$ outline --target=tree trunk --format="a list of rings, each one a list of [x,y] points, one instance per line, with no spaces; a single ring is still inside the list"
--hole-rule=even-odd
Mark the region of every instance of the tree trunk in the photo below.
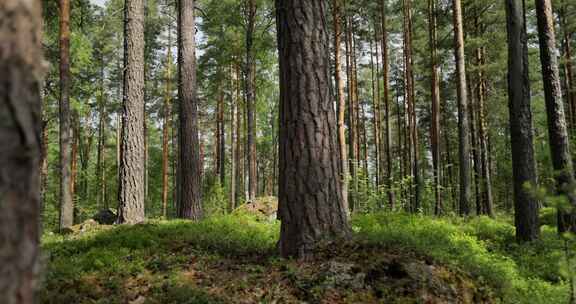
[[[572,32],[570,30],[568,23],[568,15],[569,11],[567,1],[561,11],[560,16],[561,26],[564,32],[563,39],[563,48],[565,64],[564,69],[565,69],[567,106],[569,111],[568,111],[571,115],[570,126],[573,132],[576,132],[576,81],[573,74],[571,42],[570,37]]]
[[[556,190],[559,195],[564,196],[568,199],[570,206],[560,206],[558,213],[558,231],[561,233],[568,231],[576,232],[576,199],[576,195],[573,190],[575,185],[574,173],[570,150],[570,142],[567,129],[562,96],[558,62],[556,55],[556,43],[554,27],[554,18],[552,8],[551,0],[535,0],[536,13],[538,22],[538,27],[540,50],[540,55],[548,123],[548,130],[552,161],[555,174],[556,186]]]
[[[378,191],[381,184],[380,167],[381,163],[380,156],[380,108],[380,98],[378,73],[376,70],[377,63],[375,63],[374,56],[378,57],[377,39],[371,40],[370,41],[370,66],[371,72],[372,94],[372,109],[373,113],[372,117],[373,135],[374,157],[374,165],[375,167],[374,172],[376,191]],[[374,38],[376,38],[376,28],[374,28]],[[374,51],[374,45],[376,45],[376,51]]]
[[[413,66],[412,33],[412,15],[411,0],[403,0],[403,12],[404,18],[403,22],[404,38],[404,48],[405,76],[406,88],[405,93],[407,109],[409,152],[409,161],[411,169],[411,175],[412,179],[410,193],[410,206],[409,210],[412,212],[418,212],[420,209],[420,185],[419,162],[418,130],[416,117]]]
[[[125,0],[125,13],[124,58],[125,62],[122,125],[120,155],[120,175],[119,190],[118,223],[132,224],[144,221],[145,217],[144,205],[145,201],[145,151],[144,147],[145,141],[144,124],[144,0]]]
[[[225,186],[225,178],[226,174],[225,167],[225,129],[224,116],[225,108],[224,102],[225,96],[224,87],[222,86],[220,94],[218,101],[217,111],[218,131],[217,140],[218,138],[218,156],[217,158],[218,162],[217,166],[218,170],[220,186],[223,187]]]
[[[481,169],[481,178],[482,190],[481,197],[483,213],[491,217],[494,217],[494,213],[491,180],[491,170],[489,161],[488,140],[487,124],[484,106],[486,98],[486,81],[484,72],[485,60],[485,48],[477,48],[478,76],[479,82],[477,90],[478,100],[478,115],[478,129]]]
[[[72,198],[73,204],[73,225],[77,220],[77,208],[76,203],[78,200],[78,196],[76,192],[77,187],[78,150],[79,143],[80,137],[80,126],[78,114],[75,110],[72,121],[72,145],[71,149],[70,182],[69,186],[70,188],[70,194]]]
[[[347,17],[346,35],[346,52],[347,66],[348,94],[348,114],[347,119],[348,125],[349,147],[350,178],[353,184],[352,193],[349,193],[349,210],[353,211],[356,204],[356,196],[358,192],[357,174],[358,160],[357,148],[358,144],[357,139],[357,132],[355,100],[354,78],[352,53],[354,52],[352,44],[352,24],[351,17]]]
[[[231,152],[230,159],[231,163],[230,178],[230,199],[229,212],[236,210],[237,198],[237,184],[237,160],[236,156],[237,152],[238,137],[237,128],[238,102],[240,96],[236,92],[235,87],[237,74],[235,74],[234,66],[232,64],[230,67],[230,108],[231,110],[230,123],[231,145],[230,143]]]
[[[329,47],[324,14],[324,1],[293,0],[276,0],[278,42],[280,65],[280,122],[279,217],[281,221],[281,231],[279,243],[280,252],[285,257],[309,257],[319,241],[349,236],[349,228],[341,194],[339,150],[335,133],[336,127],[335,115],[329,88],[330,79],[328,51]]]
[[[440,189],[441,183],[441,169],[440,144],[440,93],[438,67],[437,42],[437,24],[436,9],[437,7],[436,0],[428,0],[429,43],[430,51],[431,73],[431,91],[432,103],[431,108],[432,112],[430,132],[431,150],[433,166],[433,182],[435,202],[435,214],[438,215],[442,214],[444,210]]]
[[[73,225],[73,199],[70,186],[71,146],[70,88],[70,0],[60,0],[60,31],[59,35],[60,45],[60,103],[59,107],[60,111],[60,186],[60,221],[59,226],[60,230],[69,227]]]
[[[42,14],[41,1],[0,0],[0,72],[0,143],[0,274],[0,304],[34,304],[40,278],[39,274],[40,264],[39,240],[40,234],[40,165],[42,138],[42,105],[40,89],[44,72],[42,54],[43,48],[41,44]]]
[[[172,41],[171,30],[169,26],[168,33],[168,45],[167,50],[166,73],[166,84],[163,108],[162,153],[162,215],[165,219],[167,216],[168,201],[169,185],[169,157],[170,153],[169,142],[170,138],[171,114],[172,111],[171,106],[172,82],[172,73],[171,69],[172,65]]]
[[[468,120],[467,97],[468,99],[465,62],[463,29],[462,18],[462,9],[460,0],[453,0],[454,46],[457,76],[458,120],[459,156],[460,183],[459,212],[462,215],[470,215],[471,188],[470,181],[470,161],[469,157],[470,151],[469,124]]]
[[[255,66],[254,43],[253,38],[255,29],[256,15],[256,4],[255,0],[247,0],[246,15],[247,20],[246,43],[246,77],[245,81],[246,91],[247,128],[247,141],[248,179],[248,201],[252,202],[255,200],[257,192],[257,170],[256,147],[256,136],[255,105],[256,101],[255,92]]]
[[[338,128],[338,140],[341,164],[340,165],[341,169],[340,173],[342,182],[342,199],[345,210],[349,211],[348,194],[348,177],[349,173],[348,152],[346,141],[346,131],[345,120],[346,104],[344,88],[344,83],[342,79],[340,46],[341,48],[341,37],[342,33],[340,23],[342,7],[342,0],[333,0],[334,45],[335,67],[335,78],[337,98],[338,118],[337,122]]]
[[[510,121],[511,142],[514,184],[514,193],[516,237],[519,241],[531,241],[539,238],[538,200],[531,194],[537,185],[536,176],[536,166],[534,156],[533,139],[532,116],[530,106],[530,85],[525,10],[523,0],[506,0],[508,43],[508,68],[509,72],[508,76]],[[532,189],[525,189],[528,185]]]
[[[96,199],[98,208],[103,208],[106,190],[105,167],[105,160],[106,128],[106,104],[104,82],[104,57],[101,53],[100,64],[100,93],[98,106],[99,110],[98,137],[97,157],[96,176],[99,187],[97,193],[97,199]]]
[[[384,122],[385,127],[384,132],[384,148],[386,155],[386,172],[385,176],[386,182],[386,186],[390,208],[393,210],[395,206],[395,202],[394,193],[392,187],[393,178],[392,165],[392,160],[391,129],[390,109],[389,70],[388,38],[388,34],[386,12],[386,0],[381,0],[381,15],[382,37],[381,41],[382,59],[383,83]]]
[[[178,69],[180,82],[178,87],[180,107],[180,145],[180,157],[179,161],[180,171],[180,189],[178,217],[196,220],[202,219],[203,214],[201,200],[201,172],[200,147],[198,132],[198,107],[196,79],[195,36],[195,18],[194,14],[195,0],[179,0],[178,26],[179,44]]]

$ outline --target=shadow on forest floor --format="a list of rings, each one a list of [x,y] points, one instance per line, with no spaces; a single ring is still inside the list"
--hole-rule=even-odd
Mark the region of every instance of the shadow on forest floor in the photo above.
[[[110,228],[98,227],[91,231],[65,236],[49,235],[45,237],[46,268],[43,289],[41,293],[42,303],[123,303],[138,304],[151,303],[376,303],[568,303],[568,289],[561,272],[562,242],[545,228],[543,241],[530,245],[516,245],[513,241],[513,227],[505,222],[482,218],[467,221],[452,218],[438,219],[426,217],[384,213],[357,217],[352,221],[356,237],[349,243],[322,247],[315,259],[305,262],[280,259],[274,251],[280,225],[244,215],[218,217],[195,223],[184,221],[153,221],[143,224]]]

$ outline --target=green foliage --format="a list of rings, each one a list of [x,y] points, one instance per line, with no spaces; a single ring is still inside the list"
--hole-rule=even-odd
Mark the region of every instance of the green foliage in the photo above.
[[[566,303],[568,299],[568,287],[561,275],[558,261],[562,260],[561,240],[548,231],[544,231],[542,241],[532,244],[519,245],[514,242],[514,228],[508,224],[483,217],[465,222],[461,219],[436,219],[428,217],[399,214],[383,214],[359,216],[353,222],[353,227],[360,241],[380,244],[390,248],[412,251],[432,258],[437,261],[469,273],[479,281],[489,285],[499,294],[505,303]]]

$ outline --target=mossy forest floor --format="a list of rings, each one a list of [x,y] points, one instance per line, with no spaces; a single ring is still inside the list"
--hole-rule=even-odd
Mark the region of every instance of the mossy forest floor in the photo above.
[[[46,256],[41,303],[127,303],[131,304],[244,303],[568,303],[570,297],[568,279],[572,272],[567,268],[565,244],[548,226],[543,226],[543,239],[535,244],[519,245],[514,242],[514,227],[505,221],[482,218],[467,220],[451,218],[436,218],[390,213],[356,216],[353,221],[354,239],[347,244],[325,244],[312,261],[283,260],[277,256],[275,249],[279,227],[277,222],[262,221],[247,215],[234,215],[210,218],[199,223],[183,221],[154,221],[133,226],[106,227],[98,226],[92,230],[65,236],[47,235],[42,242]]]

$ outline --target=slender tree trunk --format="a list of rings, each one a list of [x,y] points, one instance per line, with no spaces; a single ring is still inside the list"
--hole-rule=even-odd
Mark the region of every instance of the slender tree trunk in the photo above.
[[[476,110],[476,96],[472,93],[476,92],[472,86],[472,82],[467,82],[468,87],[467,92],[469,93],[468,100],[469,128],[471,147],[471,157],[472,165],[473,173],[472,171],[474,186],[474,194],[476,209],[476,214],[481,216],[482,212],[482,208],[480,194],[480,156],[478,152],[479,148],[479,144],[478,139],[476,125],[477,127]],[[472,77],[467,73],[467,79],[472,79]],[[477,83],[481,80],[477,79]]]
[[[281,221],[281,231],[279,245],[280,251],[283,256],[309,257],[320,241],[349,236],[349,228],[341,194],[339,150],[335,132],[336,128],[335,114],[330,94],[329,79],[328,37],[324,12],[324,2],[303,0],[276,0],[278,42],[280,63],[280,138],[279,217]]]
[[[40,250],[39,246],[40,228],[40,165],[42,138],[42,105],[40,89],[44,72],[41,41],[42,15],[41,1],[4,0],[0,2],[0,69],[0,135],[0,297],[0,303],[13,304],[36,304],[35,296],[40,280]]]
[[[348,177],[349,173],[348,152],[346,141],[346,129],[345,122],[346,102],[344,88],[344,83],[342,79],[341,54],[341,38],[342,34],[340,21],[341,23],[342,0],[333,0],[334,51],[335,61],[335,80],[337,92],[338,110],[338,118],[337,122],[338,128],[338,139],[341,165],[342,195],[342,199],[344,207],[347,212],[350,210],[348,200],[348,186],[349,182]]]
[[[97,193],[97,204],[98,208],[103,208],[106,190],[105,167],[105,161],[106,129],[106,102],[104,82],[104,55],[101,53],[100,64],[100,87],[99,106],[98,141],[96,175],[99,186]]]
[[[237,156],[236,158],[237,152],[238,137],[237,128],[238,102],[240,97],[236,93],[235,87],[237,74],[235,74],[234,66],[232,64],[230,67],[230,108],[231,110],[230,123],[231,145],[230,143],[231,152],[230,159],[231,163],[230,178],[230,199],[229,212],[236,210],[237,198],[237,193],[236,195],[237,187]]]
[[[406,92],[408,128],[409,150],[409,159],[411,170],[411,174],[412,180],[410,192],[410,211],[417,212],[420,208],[420,189],[419,158],[418,135],[415,105],[414,79],[413,70],[412,39],[412,15],[411,0],[403,0],[404,20],[403,28],[404,30],[404,49]]]
[[[171,106],[172,82],[172,41],[171,30],[169,26],[168,33],[167,60],[166,61],[166,84],[164,97],[163,112],[162,149],[162,215],[165,219],[167,216],[168,203],[169,183],[169,157],[170,153],[169,142],[170,138],[171,114],[172,111]]]
[[[40,185],[41,207],[40,209],[43,213],[46,202],[46,197],[48,182],[48,155],[49,133],[49,128],[47,120],[42,120],[42,140],[41,151],[40,180]]]
[[[246,80],[245,84],[246,88],[247,131],[247,141],[248,179],[248,201],[254,202],[257,194],[257,170],[256,147],[256,134],[255,105],[256,101],[255,90],[255,72],[254,43],[253,38],[255,29],[256,15],[256,0],[245,0],[247,5],[246,10],[247,25],[246,38]]]
[[[383,92],[384,114],[384,123],[385,127],[384,132],[384,148],[386,155],[386,171],[385,176],[386,182],[386,186],[390,208],[393,210],[395,206],[395,199],[392,187],[393,177],[392,164],[391,125],[389,81],[390,77],[389,72],[388,36],[386,12],[386,0],[381,0],[380,6],[381,12],[382,39],[381,40],[382,60],[383,82]]]
[[[540,48],[540,55],[548,123],[548,130],[552,161],[555,173],[556,189],[559,195],[566,196],[571,206],[560,206],[558,213],[558,231],[561,233],[568,231],[576,232],[576,195],[573,190],[575,185],[574,173],[570,150],[570,142],[567,129],[562,96],[558,60],[556,56],[556,43],[554,25],[554,18],[552,8],[552,4],[550,0],[535,0],[536,13],[538,22],[538,28]]]
[[[353,51],[352,40],[352,24],[351,17],[347,17],[346,35],[346,48],[348,91],[348,113],[347,120],[348,124],[349,150],[350,175],[353,185],[352,193],[349,193],[349,205],[350,211],[353,211],[356,204],[356,196],[358,192],[357,173],[358,160],[357,147],[358,146],[357,139],[357,133],[355,99],[355,95],[353,69],[353,62],[352,55]]]
[[[484,107],[486,96],[486,81],[484,73],[485,59],[484,48],[477,48],[477,56],[478,76],[479,82],[477,88],[477,98],[478,110],[477,108],[478,125],[479,149],[481,166],[481,197],[482,213],[492,217],[494,216],[493,204],[492,197],[491,176],[490,164],[489,164],[487,124]]]
[[[180,189],[178,217],[196,220],[202,219],[203,215],[201,200],[201,171],[200,146],[198,134],[198,114],[197,103],[195,41],[195,18],[194,14],[195,0],[179,0],[178,29],[179,54],[178,59],[179,84],[178,88],[180,107],[180,146],[180,176],[179,180]]]
[[[444,210],[440,189],[441,183],[441,172],[440,139],[440,92],[438,66],[437,43],[437,33],[436,0],[428,0],[429,45],[430,49],[431,75],[431,88],[432,104],[431,106],[432,112],[430,132],[431,150],[433,166],[434,191],[435,203],[435,214],[438,215],[442,214]]]
[[[469,157],[470,151],[470,144],[467,99],[468,97],[467,88],[464,47],[464,39],[462,19],[462,9],[460,0],[453,0],[454,47],[458,80],[457,83],[458,109],[458,126],[459,148],[460,191],[459,206],[459,213],[462,215],[470,215],[471,188],[470,181],[470,161]]]
[[[225,108],[224,102],[225,96],[224,87],[222,87],[218,101],[217,111],[218,111],[217,119],[218,123],[218,133],[217,137],[218,141],[218,163],[217,165],[218,169],[220,186],[223,187],[225,186],[225,178],[226,174],[225,167],[225,129],[224,116]]]
[[[568,1],[566,1],[564,6],[561,11],[559,15],[564,35],[563,36],[563,48],[565,65],[564,67],[565,71],[566,83],[566,92],[568,112],[572,115],[570,115],[569,125],[574,133],[576,130],[576,81],[573,74],[571,41],[570,38],[572,33],[568,24],[568,12],[569,10],[568,5]]]
[[[523,0],[506,0],[507,25],[508,37],[508,68],[509,72],[508,77],[512,158],[513,167],[516,237],[520,241],[531,241],[539,238],[538,200],[532,195],[532,191],[537,186],[536,175],[536,165],[534,157],[532,119],[530,104],[530,88],[528,54],[525,9]],[[525,188],[529,186],[532,190]]]
[[[371,71],[372,93],[372,107],[373,113],[372,117],[373,135],[374,156],[375,174],[374,173],[376,189],[378,191],[381,184],[380,167],[381,163],[380,156],[380,108],[379,106],[380,102],[379,84],[378,73],[376,70],[377,63],[375,63],[374,56],[376,52],[376,58],[378,51],[377,45],[376,50],[374,53],[374,45],[378,44],[376,39],[373,40],[370,40],[370,67]],[[377,38],[376,32],[376,28],[374,28],[374,38]]]
[[[240,201],[244,187],[244,172],[243,144],[244,141],[242,136],[244,112],[241,102],[243,100],[241,92],[241,88],[242,76],[240,72],[240,68],[238,64],[235,65],[236,81],[236,108],[237,112],[236,119],[236,127],[235,131],[236,135],[236,155],[234,156],[236,160],[237,167],[235,172],[237,185],[236,186],[236,201]]]
[[[60,31],[59,35],[60,43],[60,103],[59,107],[60,111],[60,203],[60,222],[59,226],[60,230],[69,227],[73,225],[73,213],[74,205],[70,186],[71,146],[70,87],[70,0],[60,0]]]
[[[120,159],[120,172],[118,218],[118,223],[125,223],[132,224],[144,221],[145,217],[144,207],[145,199],[145,156],[144,110],[144,0],[125,0],[125,35],[124,58],[125,62],[124,79],[124,89]]]

